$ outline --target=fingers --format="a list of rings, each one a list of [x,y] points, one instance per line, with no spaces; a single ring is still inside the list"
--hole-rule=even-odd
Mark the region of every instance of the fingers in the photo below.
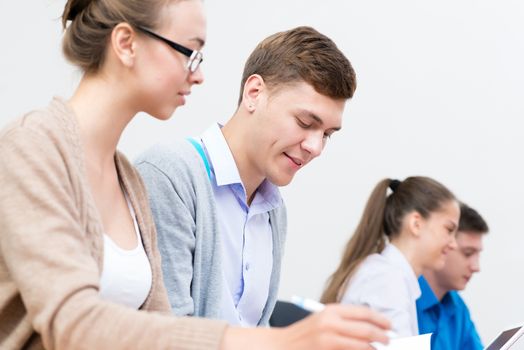
[[[327,314],[332,313],[335,319],[330,324],[334,331],[344,339],[351,341],[361,341],[368,345],[372,342],[388,343],[388,337],[386,332],[390,327],[390,323],[385,317],[374,311],[366,307],[362,307],[345,305],[328,305],[325,310]]]
[[[386,344],[388,343],[389,339],[384,328],[377,327],[373,324],[363,321],[347,321],[338,329],[338,333],[342,336],[349,339],[354,339],[363,341],[367,344],[374,342],[380,342]]]
[[[334,345],[333,349],[348,350],[374,350],[376,349],[372,346],[371,346],[369,342],[357,339],[355,339],[344,337],[339,338],[341,339],[335,339],[336,344]]]
[[[337,313],[343,318],[350,320],[356,320],[363,321],[371,323],[380,328],[387,330],[391,328],[391,324],[389,320],[378,312],[374,311],[367,307],[351,305],[333,304],[326,305],[326,309],[330,309],[333,308],[338,309]]]
[[[389,321],[382,316],[366,307],[360,307],[344,305],[327,305],[323,311],[314,314],[286,328],[283,333],[284,336],[281,349],[342,350],[369,350],[374,348],[369,344],[375,342],[388,343],[388,338],[386,332],[390,326]]]
[[[297,349],[304,350],[373,350],[370,344],[372,336],[368,338],[364,337],[357,337],[353,335],[346,334],[340,329],[346,326],[348,321],[329,313],[321,313],[310,316],[303,320],[291,326],[284,329],[285,339],[282,344],[278,349],[287,350]]]

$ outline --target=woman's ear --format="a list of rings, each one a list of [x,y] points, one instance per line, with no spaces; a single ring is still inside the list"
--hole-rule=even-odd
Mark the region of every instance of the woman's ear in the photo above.
[[[244,85],[242,102],[242,106],[249,112],[254,112],[260,100],[262,93],[266,90],[266,86],[264,81],[262,77],[258,74],[254,74],[249,76]]]
[[[115,26],[112,30],[110,40],[111,40],[110,47],[113,52],[115,56],[123,65],[127,67],[131,67],[134,65],[136,54],[136,33],[132,27],[128,23],[122,22]]]
[[[416,211],[412,211],[406,215],[405,220],[406,227],[410,233],[411,234],[416,237],[419,237],[423,228],[425,224],[425,220],[422,216],[421,214]]]

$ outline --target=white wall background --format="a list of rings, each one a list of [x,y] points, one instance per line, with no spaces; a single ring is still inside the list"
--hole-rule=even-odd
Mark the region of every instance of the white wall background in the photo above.
[[[311,25],[332,38],[347,55],[356,69],[359,85],[355,96],[346,109],[344,129],[331,140],[323,156],[301,171],[290,186],[283,189],[289,212],[289,234],[282,276],[281,297],[288,298],[294,293],[318,299],[325,280],[335,267],[345,243],[356,225],[368,195],[376,182],[383,177],[403,178],[410,175],[428,175],[446,184],[461,198],[477,209],[488,221],[491,229],[482,258],[482,272],[474,278],[464,293],[485,343],[505,326],[524,321],[523,289],[524,239],[520,221],[524,213],[523,123],[524,111],[524,3],[520,0],[449,0],[433,1],[403,0],[351,1],[271,0],[259,1],[247,0],[207,1],[208,21],[208,40],[203,68],[207,78],[204,86],[194,88],[189,105],[179,110],[170,121],[162,123],[144,115],[139,116],[125,133],[120,148],[132,158],[157,141],[199,133],[213,121],[228,119],[235,109],[243,63],[256,44],[267,35],[299,25]],[[47,104],[52,95],[70,96],[81,74],[63,60],[60,50],[61,29],[59,19],[65,1],[52,0],[26,1],[0,0],[0,126],[27,110]]]

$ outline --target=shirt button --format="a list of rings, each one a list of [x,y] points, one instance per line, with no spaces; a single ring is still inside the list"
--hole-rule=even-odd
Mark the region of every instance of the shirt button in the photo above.
[[[246,271],[249,271],[250,267],[250,264],[248,263],[246,263],[245,267]]]

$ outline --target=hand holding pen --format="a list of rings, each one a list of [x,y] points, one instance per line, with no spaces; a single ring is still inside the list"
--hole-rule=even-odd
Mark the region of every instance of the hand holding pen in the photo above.
[[[388,340],[387,332],[390,327],[389,321],[378,313],[366,307],[337,304],[322,305],[321,310],[289,326],[281,328],[255,328],[251,329],[234,327],[228,328],[222,343],[222,349],[238,349],[263,350],[269,349],[276,350],[290,350],[294,349],[307,350],[373,350],[371,343],[376,342],[387,344]]]
[[[364,317],[374,317],[371,315],[366,315],[366,312],[361,309],[372,311],[365,307],[352,307],[353,309],[348,319],[355,323],[355,326],[357,326],[356,322],[360,321],[358,325],[361,329],[359,330],[355,329],[353,335],[358,338],[363,340],[366,336],[365,323],[367,321],[373,320],[373,318],[368,319]],[[306,310],[313,312],[321,312],[326,309],[326,305],[311,299],[304,298],[296,296],[292,296],[291,301],[294,304]],[[377,347],[381,343],[388,343],[376,338],[375,341],[368,342],[369,347],[359,347],[365,345],[363,344],[356,345],[355,349],[371,349]],[[385,333],[388,339],[396,338],[396,334],[390,330]],[[344,307],[344,305],[329,305],[329,307]],[[358,311],[363,317],[359,319],[356,312]],[[353,349],[349,347],[346,349]],[[385,328],[381,329],[385,331]],[[371,333],[367,334],[371,336]],[[367,327],[369,327],[368,323]]]

